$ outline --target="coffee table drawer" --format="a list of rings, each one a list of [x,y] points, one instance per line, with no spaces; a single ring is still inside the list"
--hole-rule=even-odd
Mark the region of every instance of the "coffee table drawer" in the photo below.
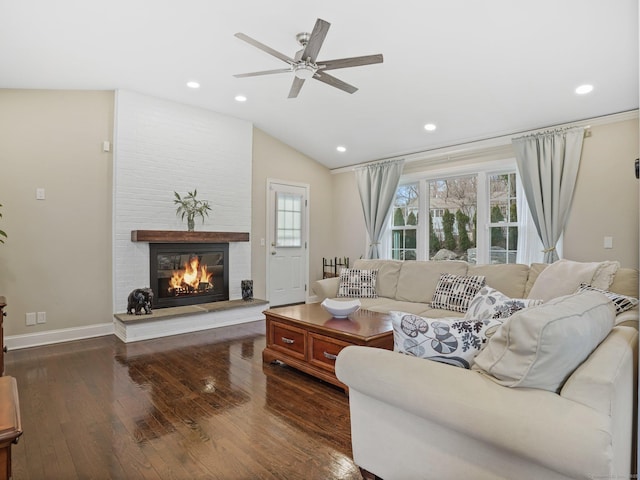
[[[306,330],[272,321],[271,326],[270,338],[273,348],[285,352],[289,355],[305,360],[306,342],[307,335]]]
[[[329,370],[333,372],[335,369],[335,361],[339,352],[345,347],[351,344],[349,343],[314,333],[309,333],[310,351],[310,363],[316,366]]]

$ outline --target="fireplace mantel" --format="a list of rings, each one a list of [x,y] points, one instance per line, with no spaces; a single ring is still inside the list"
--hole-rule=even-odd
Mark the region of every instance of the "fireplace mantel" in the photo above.
[[[216,243],[245,242],[249,241],[249,232],[218,232],[196,231],[177,231],[155,230],[133,230],[131,233],[131,242],[162,243]]]

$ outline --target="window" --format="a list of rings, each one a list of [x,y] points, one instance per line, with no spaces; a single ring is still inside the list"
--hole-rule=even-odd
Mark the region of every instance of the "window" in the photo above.
[[[391,245],[391,258],[399,260],[416,260],[417,256],[417,229],[419,217],[418,191],[419,187],[417,183],[398,186],[396,193],[395,200],[393,206],[392,224]]]
[[[429,259],[437,254],[442,248],[455,253],[457,257],[466,259],[468,255],[468,250],[475,247],[476,229],[477,177],[473,175],[461,177],[444,178],[428,181],[430,222],[429,229]]]
[[[515,164],[502,161],[502,169],[498,170],[494,164],[483,171],[449,173],[445,171],[435,176],[399,186],[393,207],[389,239],[391,248],[387,251],[390,258],[399,260],[432,259],[438,254],[437,259],[457,259],[475,263],[516,263],[518,236],[518,224],[517,201],[520,194],[516,186]],[[428,225],[420,225],[419,218],[428,219]]]
[[[276,204],[276,247],[301,247],[302,231],[302,195],[280,192],[276,192],[277,199]]]
[[[514,172],[504,174],[497,174],[489,176],[489,192],[490,220],[489,225],[490,253],[490,263],[516,263],[518,230],[517,217],[516,176]]]

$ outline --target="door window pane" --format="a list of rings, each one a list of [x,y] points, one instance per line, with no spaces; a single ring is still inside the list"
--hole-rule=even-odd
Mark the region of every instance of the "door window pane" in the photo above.
[[[302,195],[280,192],[276,192],[276,247],[301,247],[302,231]]]

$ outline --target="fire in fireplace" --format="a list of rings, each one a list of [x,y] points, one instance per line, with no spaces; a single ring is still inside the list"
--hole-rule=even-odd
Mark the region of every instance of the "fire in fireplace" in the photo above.
[[[229,300],[228,287],[228,243],[200,244],[187,244],[175,243],[173,244],[150,244],[150,284],[154,294],[154,308],[189,305],[219,301]]]

